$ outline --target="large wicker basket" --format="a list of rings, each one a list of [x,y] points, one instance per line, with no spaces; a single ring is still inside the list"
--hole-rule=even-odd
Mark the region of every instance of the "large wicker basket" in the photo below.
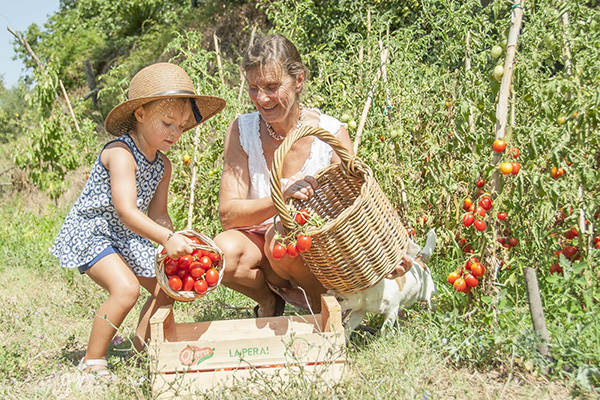
[[[176,232],[192,238],[193,237],[199,239],[200,243],[193,243],[192,248],[215,253],[219,255],[220,260],[213,265],[219,272],[219,278],[216,285],[208,287],[207,291],[201,294],[194,291],[175,291],[170,287],[168,278],[164,270],[164,262],[167,256],[163,251],[163,246],[159,245],[156,250],[155,263],[155,271],[158,283],[162,290],[170,297],[178,301],[187,302],[195,300],[205,296],[217,288],[222,280],[225,264],[224,257],[222,252],[210,237],[196,232],[192,230],[185,230]]]
[[[327,288],[339,293],[353,293],[362,291],[374,285],[396,268],[407,249],[407,233],[394,208],[384,194],[373,176],[371,169],[357,157],[350,154],[343,146],[340,141],[329,132],[320,128],[303,127],[287,137],[275,153],[271,173],[271,195],[286,234],[296,226],[293,217],[298,210],[307,208],[311,215],[318,215],[327,221],[324,226],[318,227],[309,226],[305,234],[312,236],[312,245],[308,251],[300,254],[320,282]],[[281,185],[281,171],[285,157],[295,142],[307,136],[314,136],[330,145],[341,159],[341,163],[332,164],[317,173],[315,177],[319,185],[311,199],[303,201],[296,199],[284,202]]]

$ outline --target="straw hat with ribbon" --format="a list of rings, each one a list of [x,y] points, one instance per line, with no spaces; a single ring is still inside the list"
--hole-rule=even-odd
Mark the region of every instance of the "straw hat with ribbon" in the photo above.
[[[193,113],[182,131],[186,131],[193,128],[213,116],[224,108],[226,104],[225,100],[219,97],[196,95],[190,78],[184,70],[177,65],[169,63],[156,63],[142,69],[131,80],[128,93],[128,100],[123,102],[112,109],[105,120],[105,130],[116,137],[126,133],[135,127],[136,120],[133,112],[141,106],[155,100],[170,98],[190,98]]]

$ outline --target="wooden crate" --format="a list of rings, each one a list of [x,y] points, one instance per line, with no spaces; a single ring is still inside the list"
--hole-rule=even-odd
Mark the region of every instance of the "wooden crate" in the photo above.
[[[329,384],[341,381],[345,372],[345,338],[341,320],[341,307],[334,297],[323,295],[322,300],[322,313],[314,315],[261,318],[174,324],[169,330],[163,325],[173,308],[169,306],[160,308],[151,319],[151,336],[149,349],[153,396],[157,398],[165,398],[187,396],[229,386],[262,382],[270,375],[273,381],[287,382],[295,376]]]

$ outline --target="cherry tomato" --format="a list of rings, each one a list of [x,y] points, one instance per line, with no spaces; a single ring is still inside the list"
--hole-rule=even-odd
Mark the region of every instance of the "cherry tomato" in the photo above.
[[[188,276],[188,270],[180,269],[178,269],[176,273],[176,275],[180,277],[182,280],[187,274]]]
[[[201,265],[200,262],[194,261],[190,267],[189,272],[190,270],[190,275],[194,278],[199,278],[204,274],[205,270]]]
[[[486,216],[486,212],[484,208],[482,206],[478,206],[475,210],[475,215],[479,215],[480,217],[484,217]]]
[[[297,247],[298,251],[303,252],[308,251],[310,248],[312,244],[312,239],[310,236],[304,235],[299,235],[297,239]]]
[[[194,287],[194,284],[195,280],[192,276],[188,275],[182,280],[183,285],[182,288],[183,291],[192,291]]]
[[[515,175],[519,175],[518,174],[521,168],[521,164],[517,162],[512,162],[512,169],[511,174]]]
[[[176,275],[174,275],[169,277],[169,286],[172,290],[177,291],[181,290],[181,289],[183,285],[182,279],[178,276]]]
[[[578,252],[578,249],[575,247],[568,245],[569,246],[565,246],[562,251],[563,255],[569,260],[573,260]]]
[[[453,286],[454,290],[458,291],[462,291],[465,290],[466,286],[466,283],[464,279],[459,277],[454,281]]]
[[[570,240],[571,240],[575,237],[578,236],[577,230],[573,228],[565,232],[565,237]]]
[[[558,168],[556,167],[552,167],[551,172],[551,174],[552,178],[557,179],[560,175],[558,173]]]
[[[464,201],[463,208],[466,211],[470,211],[471,207],[473,206],[473,203],[471,199],[470,198],[466,198]]]
[[[206,292],[208,288],[208,285],[206,281],[202,279],[199,279],[194,282],[194,289],[197,293],[202,294]]]
[[[475,276],[471,274],[467,274],[464,279],[468,287],[475,287],[478,285],[478,281],[476,277]]]
[[[295,222],[300,225],[305,225],[308,220],[310,219],[310,215],[308,209],[303,209],[299,210],[295,217]]]
[[[215,286],[218,282],[219,278],[219,271],[218,271],[214,268],[210,268],[210,269],[206,271],[206,275],[205,280],[209,287]]]
[[[549,269],[550,273],[554,274],[556,273],[563,274],[563,269],[558,263],[554,263],[556,264],[551,265]]]
[[[458,272],[454,271],[449,274],[447,278],[447,282],[450,284],[454,284],[454,283],[460,276]]]
[[[474,225],[477,230],[481,232],[481,231],[485,230],[486,226],[486,225],[485,221],[481,220],[475,220]]]
[[[504,220],[507,218],[507,213],[505,212],[499,212],[497,215],[497,217],[498,219],[503,221]]]
[[[287,254],[292,258],[298,257],[299,253],[296,243],[289,243],[287,247]]]
[[[504,246],[506,243],[506,238],[502,237],[499,237],[496,239],[498,243]]]
[[[475,183],[478,188],[482,188],[485,184],[485,180],[481,178],[480,178],[475,182],[477,183]]]
[[[559,177],[563,175],[564,175],[565,171],[562,167],[559,167],[558,170],[558,175]]]
[[[203,256],[199,261],[201,267],[205,270],[207,270],[211,268],[212,267],[212,263],[211,259],[207,256]]]
[[[180,270],[184,270],[184,271],[188,269],[190,264],[194,261],[194,257],[190,254],[183,256],[178,259],[178,266]]]
[[[510,174],[512,173],[513,165],[509,162],[504,162],[500,164],[500,169],[501,173],[505,175]]]
[[[473,224],[473,223],[475,219],[474,215],[472,213],[469,213],[465,214],[462,221],[464,226],[467,227]]]
[[[203,255],[203,251],[200,249],[194,249],[192,253],[191,254],[195,260],[199,260]]]
[[[214,252],[208,252],[207,251],[206,256],[208,256],[213,263],[220,261],[221,258],[219,254]]]
[[[513,158],[518,158],[520,154],[520,149],[517,147],[515,147],[510,150],[510,154],[511,154]]]
[[[485,196],[480,200],[479,205],[485,209],[486,211],[491,209],[492,207],[492,202],[490,197],[486,196]]]
[[[475,277],[479,277],[484,275],[485,273],[485,268],[482,264],[478,262],[474,262],[471,266],[471,272]]]
[[[286,254],[287,252],[287,248],[281,244],[280,243],[276,243],[273,248],[273,257],[275,260],[279,260],[283,258]]]
[[[517,238],[512,237],[508,240],[508,244],[512,247],[517,247],[519,242]]]
[[[164,269],[165,273],[167,276],[172,275],[176,273],[178,269],[178,261],[169,258],[169,259],[165,261],[164,265]]]
[[[493,143],[493,149],[496,153],[500,153],[504,152],[505,148],[506,148],[507,144],[503,139],[496,139]]]

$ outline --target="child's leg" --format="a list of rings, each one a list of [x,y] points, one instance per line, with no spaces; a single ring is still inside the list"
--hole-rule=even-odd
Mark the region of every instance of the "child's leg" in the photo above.
[[[109,297],[97,310],[93,323],[88,346],[84,361],[94,359],[105,359],[109,344],[116,331],[135,304],[139,296],[140,286],[134,274],[119,254],[113,253],[101,259],[85,272],[94,282],[109,291]],[[105,367],[89,367],[90,371]]]
[[[134,346],[138,352],[144,350],[147,343],[150,337],[150,331],[149,320],[160,307],[164,305],[170,305],[174,303],[174,300],[168,296],[160,287],[156,278],[146,278],[137,276],[139,282],[151,295],[145,303],[140,313],[136,335],[134,339]],[[174,323],[173,313],[170,313],[168,318],[165,322],[165,326],[167,327]]]

